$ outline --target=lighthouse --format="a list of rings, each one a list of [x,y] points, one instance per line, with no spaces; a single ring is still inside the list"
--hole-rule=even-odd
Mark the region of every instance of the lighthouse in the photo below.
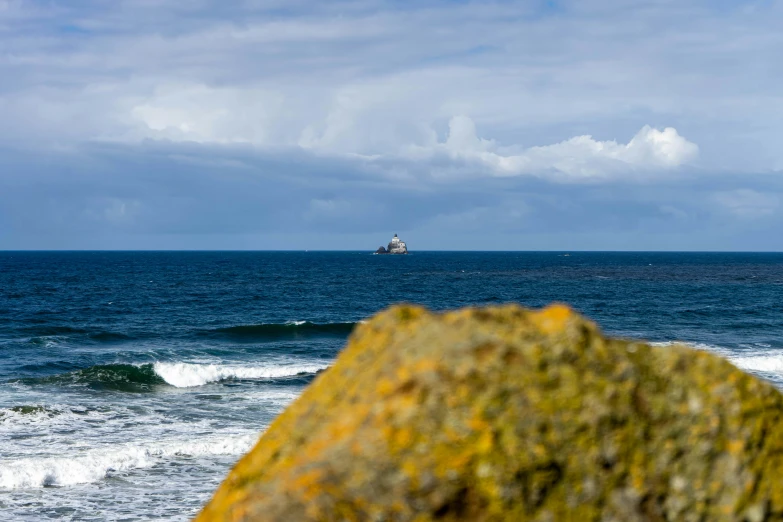
[[[408,254],[406,243],[400,240],[397,234],[395,232],[394,236],[385,249],[382,245],[374,254]]]
[[[406,243],[400,240],[396,233],[387,247],[387,251],[392,254],[408,254]]]

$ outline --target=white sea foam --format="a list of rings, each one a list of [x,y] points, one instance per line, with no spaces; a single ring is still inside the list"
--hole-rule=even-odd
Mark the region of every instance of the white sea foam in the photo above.
[[[36,337],[33,337],[27,340],[28,343],[40,345],[45,348],[49,348],[53,346],[60,344],[63,336],[40,336]]]
[[[92,411],[82,408],[73,408],[68,406],[55,404],[56,405],[34,405],[32,411],[24,412],[18,409],[0,408],[0,436],[12,436],[16,431],[43,428],[50,429],[54,426],[60,425],[73,427],[85,423],[92,423],[104,421],[108,416],[102,411]]]
[[[748,371],[755,371],[771,373],[783,373],[783,355],[755,355],[751,356],[730,357],[729,360],[739,368]]]
[[[755,343],[751,345],[743,345],[746,350],[745,355],[739,355],[736,351],[732,351],[724,347],[703,343],[673,342],[654,342],[650,345],[657,346],[670,346],[676,344],[683,344],[692,348],[711,352],[726,358],[733,364],[744,371],[754,371],[759,372],[783,374],[783,353],[771,347],[771,345],[764,343]]]
[[[661,342],[650,342],[649,344],[653,346],[658,346],[663,347],[677,345],[684,345],[696,349],[705,351],[718,352],[724,352],[728,351],[724,348],[719,346],[706,343],[693,342],[677,341],[665,341]]]
[[[706,343],[678,341],[665,341],[663,342],[650,342],[650,346],[664,347],[676,345],[683,345],[698,350],[709,352],[723,357],[730,358],[733,352],[727,348],[716,345]]]
[[[154,364],[154,371],[170,385],[181,388],[199,386],[212,382],[217,382],[228,379],[256,379],[295,376],[301,373],[313,373],[328,367],[328,363],[315,362],[302,364],[288,363],[282,363],[274,365],[258,366],[242,366],[211,364],[173,363],[159,362]]]
[[[0,488],[11,489],[34,488],[48,486],[66,486],[99,481],[114,473],[121,473],[140,468],[148,468],[168,459],[179,457],[204,457],[224,455],[240,455],[247,451],[257,439],[256,434],[248,434],[206,438],[201,440],[175,440],[143,445],[122,445],[86,451],[82,453],[65,457],[35,457],[4,461],[0,460]]]

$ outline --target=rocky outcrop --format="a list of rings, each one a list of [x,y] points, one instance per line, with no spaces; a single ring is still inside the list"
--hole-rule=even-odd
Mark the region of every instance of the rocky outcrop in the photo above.
[[[407,246],[405,242],[401,241],[396,233],[385,249],[382,245],[374,254],[408,254]]]
[[[596,326],[558,304],[537,312],[510,306],[435,314],[418,307],[395,307],[358,326],[334,365],[322,374],[269,428],[253,450],[236,465],[197,520],[202,521],[254,520],[453,521],[549,521],[780,520],[783,513],[783,397],[774,387],[743,373],[718,356],[680,346],[655,348],[643,343],[603,338]]]

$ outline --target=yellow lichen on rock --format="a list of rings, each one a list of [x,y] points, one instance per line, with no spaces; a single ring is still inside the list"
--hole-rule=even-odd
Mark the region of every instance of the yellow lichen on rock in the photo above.
[[[754,522],[783,518],[783,396],[773,387],[743,373],[719,357],[680,346],[653,348],[643,343],[605,339],[594,325],[560,304],[537,312],[514,306],[462,310],[438,315],[412,306],[393,307],[356,328],[343,352],[268,429],[253,450],[237,463],[197,521],[333,521],[530,520],[546,521],[743,520]]]

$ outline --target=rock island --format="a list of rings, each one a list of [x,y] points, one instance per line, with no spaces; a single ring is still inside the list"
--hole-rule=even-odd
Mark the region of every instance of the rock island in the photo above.
[[[390,242],[386,247],[381,246],[374,254],[408,254],[406,243],[402,241],[398,238],[397,234],[394,234],[394,236]]]

